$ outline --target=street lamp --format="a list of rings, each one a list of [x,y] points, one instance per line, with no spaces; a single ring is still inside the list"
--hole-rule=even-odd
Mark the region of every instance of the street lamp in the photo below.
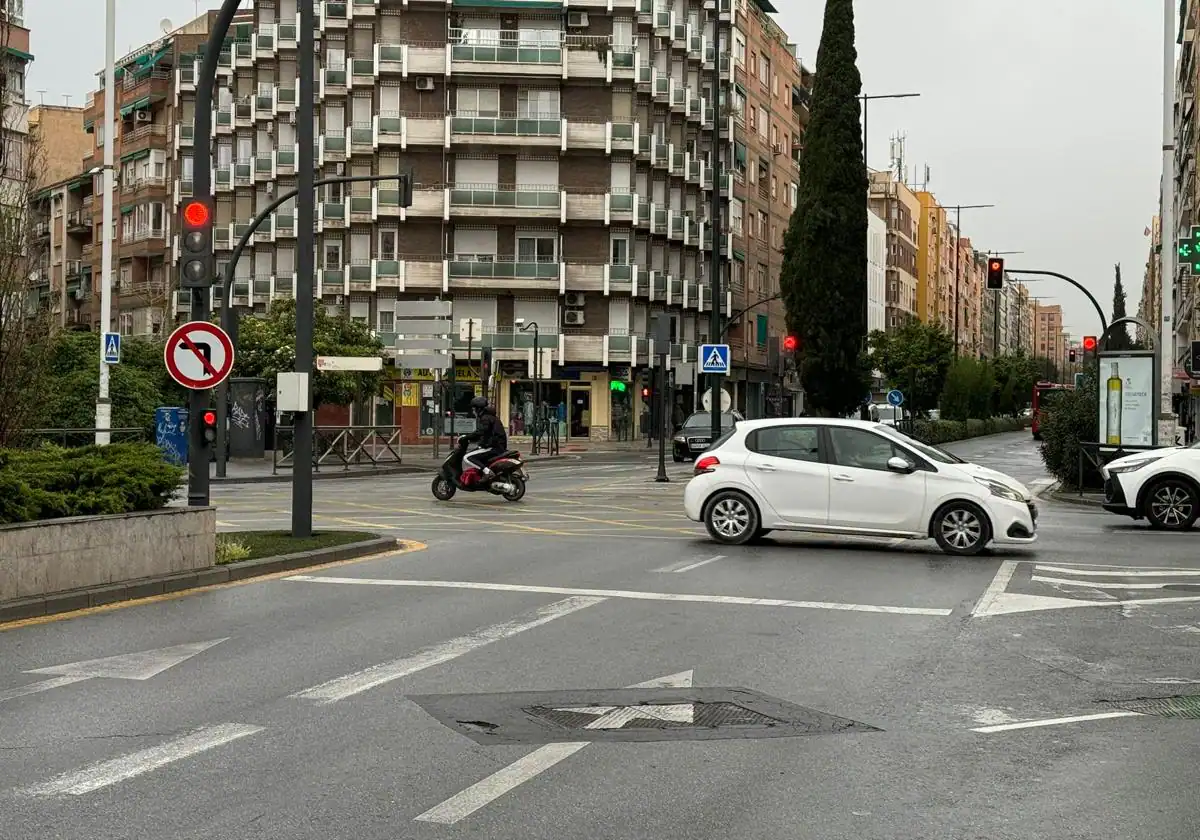
[[[515,318],[514,323],[521,332],[533,331],[534,349],[533,383],[534,387],[534,405],[533,454],[538,454],[539,442],[538,431],[541,425],[540,382],[540,364],[539,327],[536,321],[527,321],[523,318]]]
[[[864,147],[863,156],[864,168],[867,168],[868,118],[868,103],[873,100],[910,98],[919,97],[921,93],[902,93],[898,94],[872,95],[860,95],[859,98],[862,103],[862,109]]]

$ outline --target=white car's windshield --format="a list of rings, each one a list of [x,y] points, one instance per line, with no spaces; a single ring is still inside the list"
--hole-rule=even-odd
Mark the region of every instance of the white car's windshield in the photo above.
[[[880,426],[880,431],[901,441],[928,459],[940,463],[966,463],[964,460],[940,449],[918,441],[898,431],[892,426]]]

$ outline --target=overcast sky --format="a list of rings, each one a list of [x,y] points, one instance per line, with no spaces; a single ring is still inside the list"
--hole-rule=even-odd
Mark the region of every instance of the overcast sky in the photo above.
[[[995,204],[995,209],[962,211],[963,232],[982,250],[1025,251],[1006,258],[1009,266],[1055,270],[1077,278],[1091,289],[1109,313],[1114,263],[1121,262],[1131,313],[1135,315],[1149,243],[1143,232],[1157,208],[1161,141],[1161,2],[1138,0],[857,0],[857,44],[865,94],[920,92],[918,99],[872,102],[868,162],[880,169],[890,160],[890,137],[898,132],[907,135],[906,158],[910,181],[922,179],[926,163],[932,172],[929,185],[944,203]],[[103,64],[104,3],[100,0],[39,0],[25,4],[36,59],[27,88],[34,103],[43,88],[46,103],[80,102]],[[163,18],[180,25],[211,4],[192,0],[117,0],[117,48],[120,55],[158,36]],[[824,3],[819,0],[774,0],[784,11],[775,18],[791,35],[808,67],[815,69]],[[1098,332],[1098,322],[1084,296],[1057,280],[1030,283],[1036,294],[1064,307],[1068,330],[1076,336]]]

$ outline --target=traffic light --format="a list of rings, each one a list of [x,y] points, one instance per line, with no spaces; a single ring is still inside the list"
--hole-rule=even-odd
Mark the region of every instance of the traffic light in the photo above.
[[[1074,363],[1077,361],[1077,354],[1075,348],[1070,348],[1068,352],[1068,358],[1069,362]]]
[[[180,288],[210,288],[215,281],[214,270],[213,241],[214,209],[212,198],[188,198],[182,203],[180,231]]]
[[[797,337],[789,334],[784,337],[782,343],[783,350],[786,352],[795,352],[799,346],[799,341]]]
[[[992,290],[999,290],[1003,288],[1004,272],[1004,262],[1003,258],[993,257],[988,259],[987,272],[987,289]]]
[[[1096,351],[1098,346],[1098,341],[1096,336],[1085,336],[1082,342],[1082,346],[1085,353],[1092,353]]]
[[[201,416],[201,427],[204,439],[207,443],[211,444],[216,440],[217,432],[217,413],[213,410],[209,409],[204,411]]]
[[[643,386],[641,390],[641,394],[644,399],[649,399],[651,395],[651,388],[647,386]]]

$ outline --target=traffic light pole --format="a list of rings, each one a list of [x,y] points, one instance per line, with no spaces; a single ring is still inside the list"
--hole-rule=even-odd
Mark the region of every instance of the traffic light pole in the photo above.
[[[193,136],[193,195],[208,200],[212,199],[211,169],[212,113],[213,92],[220,52],[230,25],[242,0],[225,0],[213,21],[196,84],[196,99]],[[206,391],[191,391],[188,403],[189,411],[188,434],[189,451],[188,464],[188,505],[193,506],[207,506],[209,502],[210,477],[209,472],[210,447],[205,438],[202,422],[202,413],[207,407],[209,396]],[[191,293],[191,321],[208,321],[211,315],[210,308],[211,288],[192,288]],[[311,49],[311,4],[301,3],[310,8],[310,53]],[[112,147],[112,138],[108,139],[107,147]],[[106,111],[110,119],[113,112]],[[106,229],[105,237],[112,233]]]
[[[1065,281],[1083,293],[1093,305],[1102,326],[1102,333],[1106,331],[1108,327],[1104,312],[1097,300],[1087,288],[1069,276],[1057,272],[1042,270],[1024,270],[1007,268],[1006,273],[1010,274],[1044,276],[1053,277]]]
[[[299,5],[297,140],[299,144],[297,167],[297,261],[295,371],[309,377],[307,411],[296,413],[294,421],[292,504],[292,536],[299,539],[312,536],[312,478],[313,423],[311,378],[314,365],[313,336],[315,262],[314,91],[315,61],[314,28],[314,3],[303,0]]]

